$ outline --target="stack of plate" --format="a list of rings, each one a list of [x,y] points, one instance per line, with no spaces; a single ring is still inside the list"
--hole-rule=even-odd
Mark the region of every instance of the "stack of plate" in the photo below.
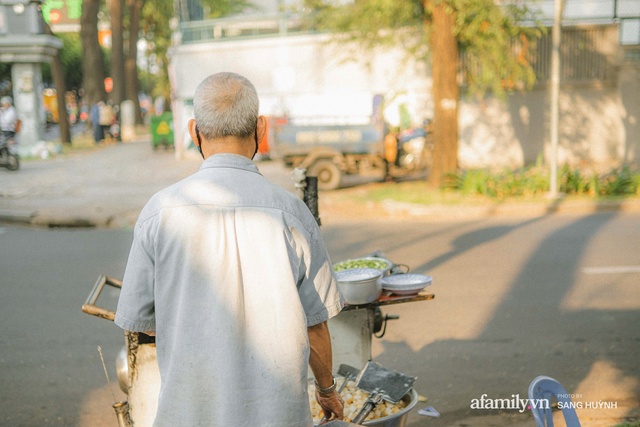
[[[418,293],[427,286],[432,284],[432,277],[424,274],[406,273],[408,274],[396,274],[388,276],[384,276],[382,279],[382,289],[398,295],[413,295]]]

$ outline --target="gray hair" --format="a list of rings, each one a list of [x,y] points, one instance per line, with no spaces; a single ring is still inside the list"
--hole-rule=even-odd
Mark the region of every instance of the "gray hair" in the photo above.
[[[200,132],[208,139],[229,136],[234,136],[243,138],[252,135],[256,128],[259,111],[259,102],[256,90],[252,83],[244,77],[234,73],[224,72],[209,76],[197,86],[194,98],[194,114],[196,123]]]
[[[12,105],[12,98],[9,96],[2,96],[4,97],[0,98],[0,105]]]

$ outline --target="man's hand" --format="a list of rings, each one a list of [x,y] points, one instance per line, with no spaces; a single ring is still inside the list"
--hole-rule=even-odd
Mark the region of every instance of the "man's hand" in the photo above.
[[[327,323],[324,322],[319,324],[308,327],[308,333],[310,348],[310,353],[309,364],[316,380],[316,385],[321,384],[328,389],[330,384],[335,384],[331,369],[332,363],[331,341]],[[316,387],[316,400],[323,409],[326,420],[339,419],[343,419],[343,413],[344,403],[342,399],[334,388],[332,392],[321,395]]]
[[[322,408],[324,413],[324,416],[326,420],[325,422],[336,419],[342,420],[343,418],[344,404],[343,400],[335,389],[331,394],[327,396],[323,396],[316,390],[315,394],[316,400]]]

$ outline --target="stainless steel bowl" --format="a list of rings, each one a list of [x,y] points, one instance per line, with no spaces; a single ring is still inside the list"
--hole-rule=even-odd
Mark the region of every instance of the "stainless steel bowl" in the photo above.
[[[402,410],[392,415],[364,422],[362,425],[366,426],[381,427],[404,427],[407,421],[408,413],[414,408],[418,401],[418,393],[413,388],[401,399],[407,405]],[[328,426],[335,427],[339,427],[356,426],[354,424],[343,421],[332,421],[326,425]]]
[[[382,284],[381,280],[383,273],[381,270],[370,268],[355,268],[335,272],[338,285],[347,303],[353,305],[358,305],[371,303],[379,298],[382,292]]]
[[[387,427],[404,427],[407,421],[407,414],[414,408],[418,401],[418,393],[412,388],[401,400],[406,404],[405,408],[394,414],[373,420],[367,421],[363,423],[364,426]]]

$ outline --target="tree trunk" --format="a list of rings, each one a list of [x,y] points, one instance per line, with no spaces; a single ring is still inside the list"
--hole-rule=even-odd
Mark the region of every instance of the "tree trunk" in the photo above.
[[[103,56],[98,37],[98,14],[100,6],[100,0],[84,0],[82,3],[81,26],[81,35],[83,50],[83,86],[88,108],[99,101],[106,99],[104,84],[105,77]]]
[[[458,151],[458,111],[459,89],[457,79],[458,51],[457,41],[454,35],[454,16],[452,12],[448,11],[444,0],[433,4],[432,12],[431,35],[430,39],[432,60],[434,113],[433,131],[434,143],[432,166],[429,175],[429,184],[435,188],[441,184],[444,176],[448,173],[456,172],[458,167],[457,155]]]
[[[135,124],[143,124],[143,120],[138,96],[139,90],[137,59],[138,52],[137,47],[141,11],[144,4],[144,0],[128,0],[127,3],[129,8],[130,16],[129,36],[128,45],[128,53],[125,60],[125,98],[134,102]]]
[[[58,113],[58,126],[62,143],[71,144],[71,139],[70,125],[66,106],[66,98],[65,100],[66,88],[63,66],[60,57],[60,53],[58,49],[52,59],[51,70],[53,80],[57,95]],[[54,35],[49,25],[45,23],[45,33],[52,36]]]
[[[113,88],[111,94],[111,98],[115,105],[120,105],[125,98],[124,55],[123,26],[123,0],[109,0],[110,19],[112,36],[111,57],[111,76],[113,80]]]

